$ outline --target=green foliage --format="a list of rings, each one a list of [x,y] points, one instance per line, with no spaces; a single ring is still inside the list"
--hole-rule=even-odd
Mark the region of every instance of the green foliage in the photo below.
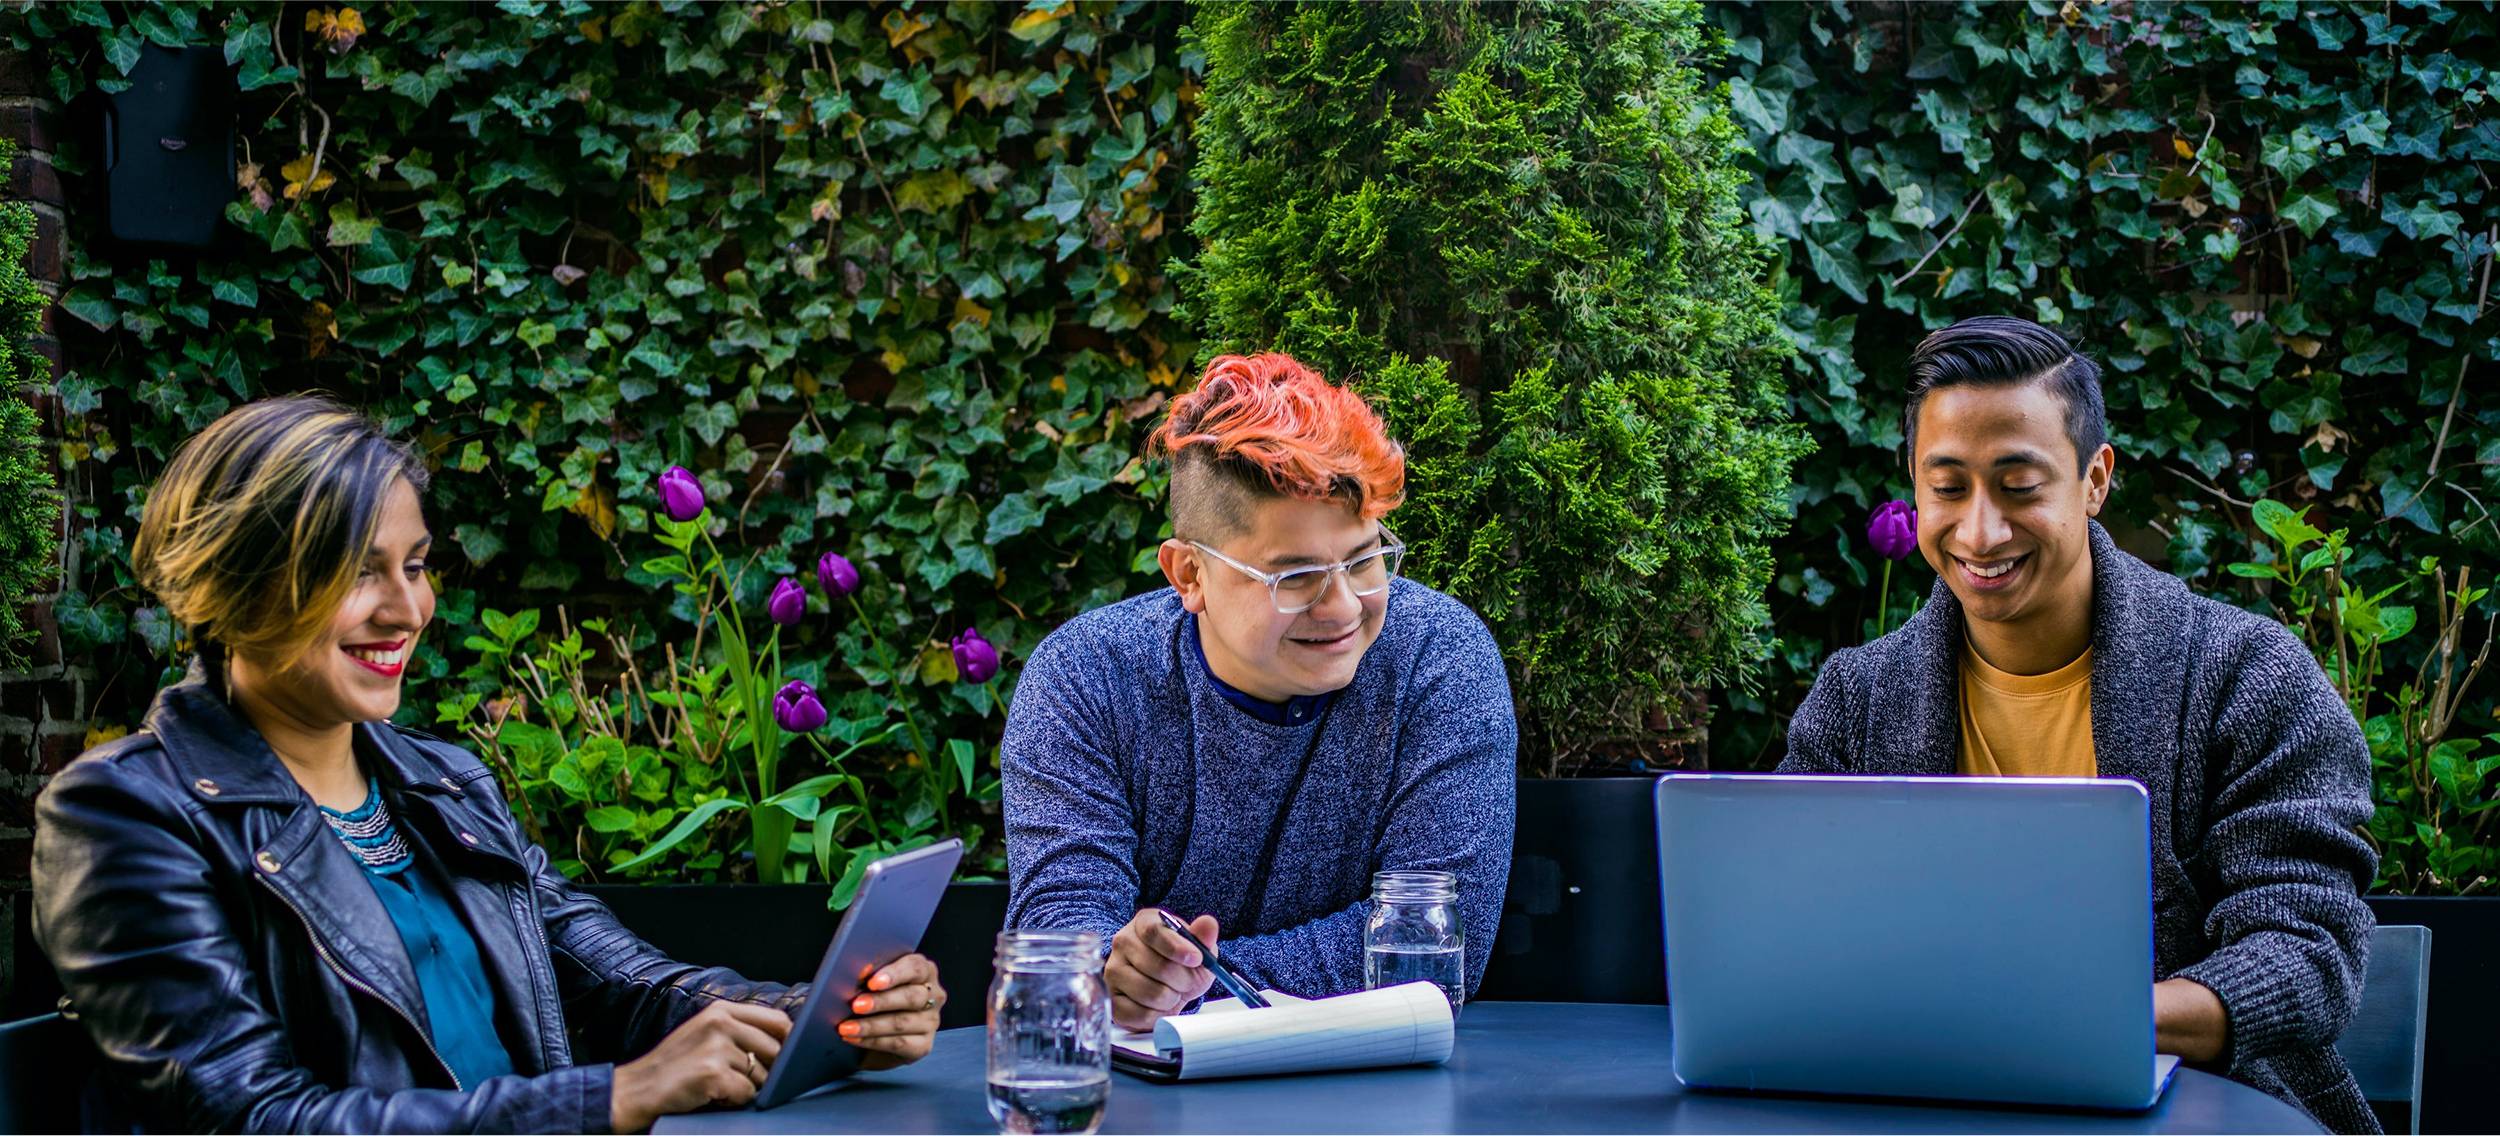
[[[2491,892],[2500,859],[2500,731],[2478,738],[2450,737],[2490,651],[2494,620],[2484,619],[2478,646],[2473,641],[2472,608],[2490,589],[2472,587],[2470,568],[2449,575],[2430,557],[2402,572],[2397,583],[2374,590],[2348,579],[2356,558],[2345,529],[2323,532],[2307,521],[2309,512],[2268,499],[2255,502],[2252,521],[2276,544],[2265,560],[2227,564],[2230,575],[2267,582],[2281,618],[2304,638],[2362,726],[2372,757],[2375,809],[2368,830],[2380,853],[2377,889],[2401,894]],[[2387,648],[2406,639],[2418,626],[2416,607],[2386,602],[2399,591],[2425,584],[2435,602],[2434,638],[2409,679],[2395,672],[2384,657]],[[2495,753],[2475,757],[2488,744]]]
[[[230,3],[40,5],[0,15],[0,33],[49,44],[57,95],[122,86],[144,43],[219,43],[240,72],[242,180],[227,215],[249,248],[191,264],[139,258],[81,233],[63,309],[82,329],[59,385],[96,503],[64,630],[142,693],[179,636],[132,586],[125,550],[148,479],[178,442],[241,400],[307,387],[337,391],[419,445],[437,470],[429,505],[452,655],[480,612],[554,607],[673,641],[698,612],[655,571],[654,475],[672,463],[702,470],[719,544],[742,563],[737,602],[757,611],[770,584],[825,547],[843,550],[862,568],[864,621],[809,625],[782,647],[821,661],[829,703],[881,681],[868,630],[899,647],[904,673],[896,690],[934,737],[979,737],[994,710],[991,693],[938,666],[948,632],[976,624],[1014,658],[1062,618],[1149,584],[1131,565],[1155,534],[1133,428],[1196,349],[1174,321],[1162,261],[1181,228],[1177,169],[1196,91],[1175,44],[1183,10],[1131,2],[868,5],[514,2],[491,6],[386,2],[360,12]],[[501,694],[502,677],[470,676],[431,646],[412,665],[412,706]],[[995,808],[956,794],[957,828]],[[585,664],[612,680],[624,661],[604,652]],[[903,767],[891,750],[865,768]]]
[[[1193,28],[1208,66],[1194,229],[1204,248],[1183,282],[1214,346],[1285,350],[1362,386],[1408,448],[1410,504],[1393,518],[1414,576],[1463,598],[1487,620],[1510,665],[1526,768],[1542,771],[1587,760],[1591,750],[1656,757],[1657,742],[1696,727],[1697,690],[1742,678],[1761,654],[1769,536],[1783,524],[1790,466],[1806,446],[1783,418],[1777,303],[1763,285],[1764,259],[1738,211],[1740,135],[1698,71],[1716,42],[1695,4],[1220,4],[1202,5]]]
[[[1731,38],[1728,93],[1755,152],[1747,206],[1756,232],[1785,245],[1784,324],[1805,365],[1790,403],[1825,455],[1802,473],[1772,605],[1782,640],[1762,698],[1736,695],[1716,737],[1718,764],[1750,767],[1777,759],[1777,730],[1830,648],[1859,641],[1871,628],[1877,560],[1861,540],[1868,512],[1907,489],[1900,422],[1906,355],[1925,331],[1976,314],[2015,313],[2055,325],[2102,359],[2119,476],[2104,518],[2122,543],[2215,594],[2263,607],[2256,585],[2221,573],[2267,543],[2251,505],[2272,496],[2307,506],[2315,528],[2348,530],[2352,576],[2391,574],[2424,558],[2487,565],[2500,550],[2492,499],[2500,487],[2500,368],[2488,290],[2500,213],[2487,176],[2500,152],[2493,65],[2500,57],[2500,13],[2487,5],[2272,3],[2057,4],[1883,5],[1721,4],[1712,13]],[[2392,641],[2386,674],[2411,673],[2428,643]],[[1933,583],[1929,572],[1906,572],[1893,609]]]
[[[18,610],[52,580],[58,547],[59,499],[39,431],[39,417],[19,398],[19,391],[39,388],[49,380],[49,361],[27,349],[49,302],[27,273],[27,262],[37,222],[27,203],[0,200],[0,666],[20,665],[24,658],[20,648],[28,633]],[[13,168],[18,151],[11,141],[0,137],[0,176]]]

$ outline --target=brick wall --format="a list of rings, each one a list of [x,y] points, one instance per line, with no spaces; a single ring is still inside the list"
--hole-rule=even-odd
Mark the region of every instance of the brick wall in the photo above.
[[[33,602],[27,622],[39,632],[24,669],[0,672],[0,993],[17,989],[17,933],[28,885],[33,800],[50,774],[83,750],[91,669],[64,657],[49,597]],[[0,197],[31,202],[39,223],[28,271],[49,294],[58,297],[64,275],[65,195],[51,159],[63,130],[62,108],[47,96],[44,60],[0,46],[0,133],[16,142],[20,152]],[[60,406],[49,385],[41,388],[0,393],[30,401],[52,433],[60,427]],[[34,349],[51,360],[56,375],[62,363],[54,329],[55,311],[47,313]]]

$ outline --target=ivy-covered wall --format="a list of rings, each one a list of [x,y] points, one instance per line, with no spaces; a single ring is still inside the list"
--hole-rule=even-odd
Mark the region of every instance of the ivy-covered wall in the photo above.
[[[2103,360],[2119,477],[2105,516],[2125,544],[2212,594],[2276,615],[2295,615],[2289,591],[2255,567],[2282,557],[2253,503],[2272,499],[2351,539],[2345,581],[2392,608],[2381,697],[2365,710],[2381,765],[2381,816],[2373,827],[2405,887],[2454,890],[2500,868],[2499,743],[2491,715],[2500,678],[2447,689],[2462,711],[2440,746],[2394,706],[2425,660],[2462,682],[2497,605],[2483,597],[2454,640],[2438,635],[2437,584],[2419,570],[2426,557],[2488,584],[2500,553],[2500,341],[2491,292],[2500,167],[2500,11],[2484,4],[1718,3],[1711,12],[1733,45],[1724,73],[1758,173],[1747,202],[1756,231],[1781,243],[1786,326],[1803,360],[1789,403],[1820,446],[1798,477],[1795,527],[1778,545],[1779,576],[1770,601],[1780,644],[1759,694],[1727,691],[1713,738],[1723,767],[1776,761],[1783,724],[1828,651],[1874,634],[1882,562],[1865,540],[1868,513],[1909,489],[1900,449],[1903,360],[1924,331],[1976,313],[2016,313],[2055,325]],[[2434,884],[2416,842],[2483,842],[2482,867]],[[1934,580],[1915,557],[1891,576],[1894,621]],[[2440,813],[2431,796],[2482,811]]]
[[[125,551],[143,489],[181,439],[240,401],[282,391],[328,389],[378,414],[440,466],[429,503],[443,626],[414,660],[409,720],[433,728],[437,702],[496,691],[494,675],[456,674],[479,653],[486,612],[619,616],[618,636],[651,675],[694,603],[655,577],[654,476],[673,463],[698,473],[725,552],[756,557],[738,586],[745,610],[758,613],[778,576],[813,578],[816,555],[838,550],[858,566],[865,625],[843,609],[788,629],[780,648],[791,672],[817,681],[838,716],[888,697],[867,627],[900,648],[901,694],[936,738],[995,734],[992,692],[961,677],[947,640],[975,626],[1014,661],[1063,617],[1134,590],[1158,524],[1131,438],[1193,358],[1162,266],[1185,224],[1180,177],[1197,85],[1177,43],[1185,8],[1132,2],[1069,0],[1054,5],[612,4],[46,4],[0,11],[0,36],[48,51],[51,88],[64,102],[113,91],[156,45],[213,44],[238,69],[240,178],[225,216],[245,235],[234,249],[180,257],[112,246],[77,200],[60,392],[85,555],[58,608],[64,637],[109,668],[97,725],[127,729],[180,650],[179,632],[132,584]],[[59,164],[75,199],[101,184],[94,155],[64,141]],[[897,770],[910,759],[897,748],[861,757]]]

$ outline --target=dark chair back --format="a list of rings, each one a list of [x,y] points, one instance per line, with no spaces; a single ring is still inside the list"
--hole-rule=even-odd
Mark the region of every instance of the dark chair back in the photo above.
[[[2424,1069],[2431,931],[2425,926],[2380,925],[2373,932],[2362,999],[2336,1047],[2368,1101],[2402,1104],[2409,1109],[2409,1132],[2421,1132],[2421,1092]]]
[[[61,1133],[82,1131],[81,1096],[99,1057],[81,1025],[56,1012],[0,1025],[0,1133]]]
[[[1627,778],[1523,779],[1518,785],[1514,848],[1502,919],[1478,999],[1662,1004],[1665,1000],[1663,928],[1653,778]]]

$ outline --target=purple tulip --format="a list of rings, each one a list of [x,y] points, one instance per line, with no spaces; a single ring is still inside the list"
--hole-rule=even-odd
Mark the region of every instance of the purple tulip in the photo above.
[[[793,577],[784,577],[776,584],[767,602],[767,614],[774,623],[785,626],[796,625],[805,615],[806,597],[803,587]]]
[[[850,596],[859,586],[860,578],[856,567],[840,553],[828,551],[821,556],[816,567],[818,582],[830,600]]]
[[[1905,501],[1896,499],[1887,502],[1875,511],[1868,522],[1866,533],[1869,543],[1878,554],[1894,560],[1904,559],[1918,549],[1915,508]]]
[[[963,680],[975,683],[985,683],[996,675],[1000,667],[1000,656],[997,648],[972,628],[967,628],[950,640],[950,647]]]
[[[825,726],[829,719],[828,713],[812,687],[804,681],[792,680],[775,695],[773,712],[775,721],[783,730],[795,733],[811,733]]]
[[[682,466],[671,466],[661,473],[657,481],[657,488],[665,513],[673,520],[681,523],[693,521],[705,511],[706,503],[702,488],[693,474]]]

